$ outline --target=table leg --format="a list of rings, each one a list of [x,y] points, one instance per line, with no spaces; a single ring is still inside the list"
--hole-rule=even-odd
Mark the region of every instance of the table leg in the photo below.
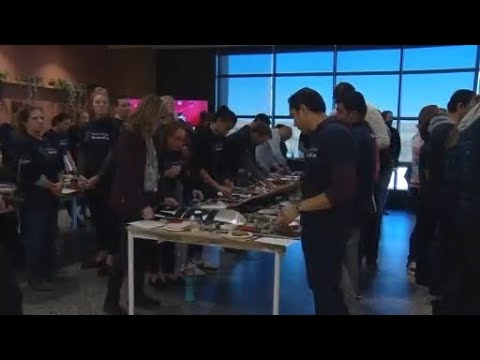
[[[279,253],[275,253],[274,275],[274,280],[273,301],[273,315],[279,315],[279,311],[280,291],[280,263],[281,259]]]
[[[128,232],[128,311],[129,315],[134,315],[135,304],[134,303],[134,239],[131,233],[132,232]]]

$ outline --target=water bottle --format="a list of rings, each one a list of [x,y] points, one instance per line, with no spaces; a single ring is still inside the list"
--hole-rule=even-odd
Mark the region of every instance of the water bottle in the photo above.
[[[196,281],[195,272],[195,265],[191,263],[187,265],[187,268],[185,272],[185,302],[189,303],[193,303],[196,299],[195,294],[195,285]]]

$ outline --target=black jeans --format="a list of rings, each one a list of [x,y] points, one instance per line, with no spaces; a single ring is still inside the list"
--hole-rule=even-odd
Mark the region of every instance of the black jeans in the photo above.
[[[114,256],[114,261],[110,277],[108,281],[108,288],[105,302],[110,304],[117,305],[119,304],[121,288],[123,280],[127,273],[128,265],[128,242],[127,233],[125,229],[127,223],[138,220],[138,217],[132,217],[122,220],[123,227],[120,244],[120,251],[118,255]],[[157,245],[154,241],[142,239],[134,239],[134,288],[135,296],[140,296],[144,295],[143,289],[144,285],[145,273],[150,268],[151,264],[152,253],[155,252]]]
[[[114,211],[108,206],[108,201],[109,191],[103,187],[102,188],[94,189],[87,193],[88,202],[96,234],[96,243],[98,251],[106,251],[111,254],[115,252],[116,246],[118,243],[118,223],[116,220]]]
[[[338,231],[313,225],[311,226],[303,224],[302,241],[302,246],[304,254],[306,267],[307,279],[314,296],[315,309],[316,315],[347,315],[348,312],[340,285],[345,248],[350,232],[341,230]]]
[[[9,258],[13,267],[17,269],[23,270],[25,265],[24,252],[24,247],[21,241],[17,230],[18,224],[17,212],[10,212],[12,213],[0,214],[0,227],[1,233],[0,240],[0,244],[4,246],[5,252]]]
[[[29,281],[46,280],[53,281],[56,269],[56,256],[57,254],[56,241],[58,229],[57,223],[58,205],[52,201],[51,203],[41,203],[43,204],[25,202],[21,208],[21,233],[25,248],[25,254],[27,278]]]
[[[409,250],[408,263],[413,262],[411,261],[416,261],[417,254],[418,232],[418,222],[417,218],[418,210],[418,188],[409,188],[410,206],[410,211],[416,215],[416,221],[409,240]]]
[[[23,315],[22,302],[22,294],[19,287],[10,261],[4,252],[2,246],[0,246],[0,315]]]

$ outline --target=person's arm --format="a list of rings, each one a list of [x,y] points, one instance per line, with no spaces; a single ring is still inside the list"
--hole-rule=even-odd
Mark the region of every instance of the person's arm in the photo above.
[[[347,200],[351,198],[355,195],[356,183],[356,174],[355,149],[353,137],[346,129],[336,129],[331,132],[328,144],[328,153],[330,157],[331,170],[330,177],[331,186],[323,193],[314,197],[301,201],[299,205],[301,212],[308,212],[331,209],[341,205]]]
[[[17,176],[18,182],[25,187],[38,187],[49,190],[57,194],[61,189],[59,183],[54,183],[48,179],[45,174],[45,170],[41,156],[35,151],[25,151],[20,156],[18,164]]]
[[[193,169],[196,173],[200,181],[205,184],[218,190],[223,186],[214,180],[207,170],[209,162],[209,154],[206,150],[209,146],[208,142],[201,134],[197,133],[192,138],[192,161]]]
[[[393,142],[393,152],[392,156],[395,164],[395,167],[397,167],[399,162],[399,158],[401,151],[401,140],[400,135],[398,130],[397,130],[392,133],[392,137],[391,141]]]
[[[270,146],[268,142],[263,144],[256,147],[255,152],[255,158],[258,165],[264,172],[269,172],[269,171],[274,164]]]
[[[271,138],[268,142],[269,147],[270,146],[273,158],[274,164],[277,166],[285,166],[286,164],[286,160],[283,155],[282,153],[281,146],[281,138],[277,131],[273,134],[272,135],[272,140]]]
[[[389,130],[382,116],[379,111],[375,108],[367,104],[367,113],[365,119],[370,126],[374,134],[377,145],[380,151],[389,148],[390,142]]]

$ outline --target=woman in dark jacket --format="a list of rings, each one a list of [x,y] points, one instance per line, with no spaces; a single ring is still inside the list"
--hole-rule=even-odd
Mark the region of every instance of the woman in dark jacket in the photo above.
[[[60,179],[60,155],[56,148],[42,137],[44,116],[42,110],[37,107],[28,106],[17,112],[17,124],[20,135],[17,147],[17,184],[19,193],[23,199],[20,211],[21,234],[25,247],[27,278],[30,285],[36,291],[53,291],[53,282],[55,274],[55,269],[58,204],[58,198],[62,191],[62,183]]]
[[[160,176],[157,147],[154,142],[153,136],[158,125],[161,100],[157,95],[149,95],[142,100],[137,109],[129,118],[125,127],[119,139],[115,157],[117,165],[115,171],[110,202],[111,208],[116,210],[121,218],[124,226],[130,222],[143,219],[148,220],[154,219],[154,209],[163,201],[159,193],[159,184]],[[123,310],[119,307],[120,290],[126,267],[127,259],[127,242],[126,231],[122,232],[120,248],[120,256],[115,259],[111,276],[108,283],[108,290],[104,306],[104,312],[111,314],[123,314]],[[147,241],[135,241],[135,301],[137,306],[159,306],[159,302],[146,296],[143,290],[144,278],[147,266],[150,264],[151,254],[157,244]]]

